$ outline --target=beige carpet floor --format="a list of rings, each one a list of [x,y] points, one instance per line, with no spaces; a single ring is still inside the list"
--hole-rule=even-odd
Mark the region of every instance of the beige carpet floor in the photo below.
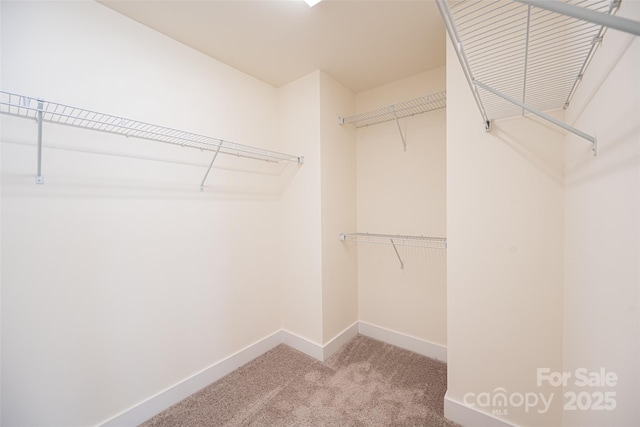
[[[443,399],[446,388],[446,364],[358,334],[326,361],[322,363],[285,345],[280,345],[221,379],[196,393],[142,424],[143,427],[212,426],[406,426],[452,427],[457,425],[443,418]]]

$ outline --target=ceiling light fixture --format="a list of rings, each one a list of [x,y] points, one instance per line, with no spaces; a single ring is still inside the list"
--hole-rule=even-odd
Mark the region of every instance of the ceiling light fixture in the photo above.
[[[310,7],[312,7],[319,3],[322,0],[304,0],[306,4]]]

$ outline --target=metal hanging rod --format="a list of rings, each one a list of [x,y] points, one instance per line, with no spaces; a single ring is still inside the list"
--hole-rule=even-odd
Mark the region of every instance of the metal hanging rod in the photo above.
[[[342,241],[353,241],[357,242],[392,245],[400,264],[402,270],[404,267],[404,263],[396,246],[404,246],[422,248],[443,249],[447,248],[447,238],[401,235],[378,234],[364,233],[341,233],[338,238]]]
[[[399,119],[425,113],[446,107],[446,91],[441,91],[416,98],[363,113],[348,117],[339,117],[339,125],[350,124],[357,128],[364,127],[390,121],[395,121],[397,125],[405,152],[406,150],[406,141],[399,123]]]
[[[556,0],[547,0],[543,1],[535,0],[514,0],[521,3],[541,8],[582,20],[594,23],[621,31],[640,36],[640,23],[626,18],[614,16],[609,14],[595,11],[582,7],[576,6]],[[621,0],[611,0],[612,7],[618,8],[620,4]]]
[[[640,31],[640,23],[615,16],[621,0],[568,0],[564,1],[500,0],[495,1],[471,0],[436,0],[438,6],[487,130],[490,131],[492,120],[533,113],[591,142],[593,154],[597,155],[596,138],[540,112],[568,107],[586,70],[609,27],[636,34]]]
[[[474,80],[474,84],[524,109],[566,130],[591,142],[592,144],[592,151],[594,155],[597,155],[597,142],[596,138],[585,133],[555,118],[535,109],[508,96],[497,91],[481,82]]]
[[[170,144],[206,151],[215,152],[201,185],[201,191],[218,153],[276,163],[285,161],[302,164],[305,157],[290,155],[268,150],[161,126],[48,101],[8,92],[0,91],[0,114],[4,114],[19,117],[33,119],[38,123],[38,166],[36,178],[36,183],[40,184],[44,182],[41,171],[42,133],[42,123],[44,122],[103,132]]]

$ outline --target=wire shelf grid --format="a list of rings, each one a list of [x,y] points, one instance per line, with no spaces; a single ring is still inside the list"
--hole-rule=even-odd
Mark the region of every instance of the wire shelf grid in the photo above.
[[[450,25],[471,81],[479,81],[501,93],[533,108],[542,111],[564,108],[568,106],[581,79],[606,30],[605,26],[518,2],[503,0],[449,0],[445,5],[445,19]],[[506,118],[525,114],[524,109],[481,87],[476,87],[477,94],[487,120]],[[609,0],[565,0],[568,4],[611,15],[617,11],[618,4]]]
[[[418,236],[404,235],[379,234],[367,233],[341,233],[339,239],[345,241],[352,241],[365,243],[384,244],[422,248],[443,249],[447,248],[447,238]]]
[[[284,161],[302,163],[304,158],[296,156],[242,144],[148,123],[43,100],[4,91],[0,91],[0,113],[13,116],[38,120],[40,113],[43,122],[51,123],[73,127],[87,129],[153,141],[162,142],[195,149],[243,157],[270,162],[279,162]]]
[[[425,113],[446,107],[446,91],[441,91],[416,98],[370,111],[341,119],[346,124],[350,124],[357,128],[368,126]]]

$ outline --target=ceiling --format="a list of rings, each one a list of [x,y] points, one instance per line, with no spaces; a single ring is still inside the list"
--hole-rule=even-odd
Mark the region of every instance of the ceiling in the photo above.
[[[434,0],[368,0],[325,0],[311,8],[302,0],[260,1],[234,0],[97,0],[102,4],[230,66],[276,87],[281,86],[319,69],[325,72],[351,90],[357,93],[424,71],[445,66],[445,30]]]

